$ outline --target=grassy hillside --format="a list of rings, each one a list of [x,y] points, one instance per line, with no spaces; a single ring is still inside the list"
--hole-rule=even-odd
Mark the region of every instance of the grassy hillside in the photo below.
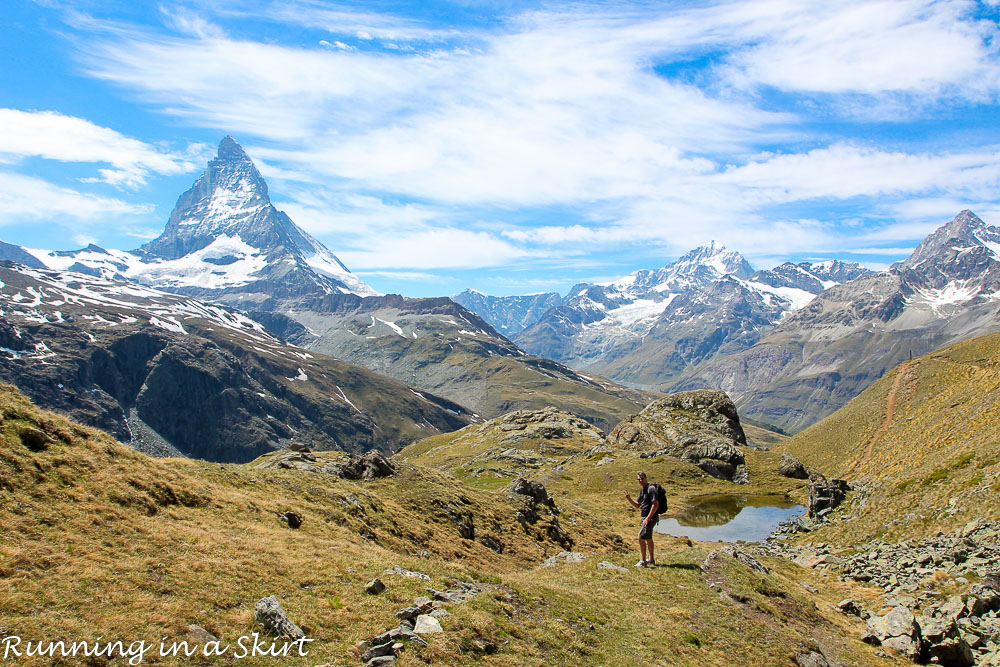
[[[865,502],[859,518],[836,526],[833,531],[851,537],[887,534],[894,537],[919,536],[952,529],[976,518],[996,519],[1000,514],[995,495],[1000,491],[1000,395],[1000,333],[968,340],[901,364],[838,412],[781,444],[779,448],[831,474],[866,483],[867,489],[854,495]]]
[[[464,604],[447,606],[454,615],[441,619],[446,633],[428,636],[428,648],[406,647],[399,665],[442,664],[550,665],[555,664],[790,665],[794,654],[813,648],[852,666],[888,664],[858,640],[861,622],[832,612],[830,603],[861,592],[779,559],[764,559],[774,569],[765,576],[727,559],[704,574],[697,568],[713,546],[661,538],[657,569],[616,571],[596,567],[602,559],[626,567],[634,561],[631,544],[613,535],[616,514],[632,519],[615,497],[614,512],[596,513],[575,497],[618,496],[617,481],[633,486],[632,463],[577,466],[552,484],[564,528],[586,560],[540,568],[541,561],[563,548],[539,533],[522,528],[514,516],[516,504],[503,493],[465,484],[439,470],[399,461],[397,477],[357,483],[322,474],[177,459],[153,459],[123,447],[101,433],[35,408],[10,387],[1,387],[0,402],[0,635],[34,640],[115,638],[152,641],[189,639],[188,625],[199,624],[227,643],[262,629],[253,621],[253,604],[265,595],[277,595],[288,614],[314,639],[307,658],[243,659],[245,665],[359,664],[350,650],[355,642],[396,626],[395,612],[432,587],[443,591],[459,581],[477,581],[484,592]],[[471,517],[478,539],[463,539],[453,519],[456,514]],[[428,581],[381,573],[395,565],[429,574]],[[292,530],[275,515],[289,509],[305,517],[301,529]],[[377,575],[388,585],[385,593],[366,595],[364,583]],[[505,544],[502,555],[478,542],[479,535],[489,535]],[[647,467],[666,478],[663,462],[649,461]],[[20,659],[13,664],[51,664],[49,660]],[[819,589],[809,593],[800,580]]]

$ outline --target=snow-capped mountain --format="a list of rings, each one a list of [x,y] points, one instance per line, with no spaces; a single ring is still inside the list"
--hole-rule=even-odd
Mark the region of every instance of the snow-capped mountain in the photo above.
[[[788,315],[803,307],[826,288],[864,274],[867,270],[857,264],[834,261],[814,263],[786,263],[774,269],[756,272],[742,255],[713,242],[690,251],[670,265],[654,270],[640,270],[613,282],[598,285],[582,284],[572,288],[562,304],[545,313],[536,323],[513,337],[526,350],[551,357],[579,368],[610,375],[616,379],[641,386],[658,387],[686,368],[714,354],[748,347]]]
[[[685,371],[670,388],[719,387],[729,392],[749,415],[790,430],[798,430],[833,412],[884,374],[887,369],[916,356],[968,338],[1000,330],[1000,231],[966,209],[925,239],[907,259],[881,272],[871,273],[821,292],[814,300],[781,322],[772,332],[748,349],[726,356],[720,356]]]
[[[180,196],[161,236],[134,251],[106,250],[93,245],[77,251],[43,251],[0,245],[0,256],[61,271],[75,271],[110,280],[124,280],[241,309],[281,339],[390,376],[415,388],[448,398],[489,418],[520,407],[554,405],[576,413],[608,430],[621,418],[647,404],[649,396],[598,378],[583,376],[560,364],[530,356],[476,315],[448,298],[412,299],[396,295],[381,296],[351,274],[328,249],[304,232],[270,203],[267,185],[249,157],[230,136],[221,141],[217,155],[190,189]],[[519,389],[524,381],[534,385],[531,393]]]
[[[552,292],[504,297],[491,296],[475,290],[469,289],[451,297],[452,300],[480,316],[498,331],[509,337],[521,331],[535,322],[550,309],[562,303],[562,298],[558,293]]]
[[[94,245],[75,251],[53,251],[24,249],[48,268],[83,272],[115,279],[131,280],[161,289],[206,298],[252,309],[267,299],[311,293],[375,296],[376,292],[350,272],[332,252],[293,223],[289,217],[271,204],[266,183],[249,157],[231,136],[222,139],[217,154],[191,188],[180,196],[161,235],[133,252],[106,250]]]

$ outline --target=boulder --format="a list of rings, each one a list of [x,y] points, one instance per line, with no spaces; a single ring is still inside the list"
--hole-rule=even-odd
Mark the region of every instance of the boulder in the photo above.
[[[298,513],[291,511],[287,511],[280,514],[279,518],[287,524],[290,528],[295,529],[300,528],[303,522],[303,517]]]
[[[551,567],[561,562],[564,563],[571,563],[582,562],[587,556],[579,552],[570,552],[564,551],[547,559],[542,563],[541,567]]]
[[[533,500],[533,502],[542,504],[551,508],[555,506],[554,500],[549,495],[544,485],[539,482],[531,481],[522,477],[520,477],[511,484],[511,491],[517,494],[527,496]]]
[[[746,461],[737,445],[746,445],[746,437],[740,424],[735,405],[723,391],[696,390],[673,394],[653,402],[636,415],[629,416],[620,422],[608,437],[609,444],[622,448],[641,451],[644,457],[667,455],[681,458],[701,467],[707,474],[732,481]],[[739,474],[738,479],[745,479],[744,474]]]
[[[367,594],[372,595],[377,595],[385,591],[386,587],[384,583],[379,579],[375,578],[367,583],[365,589]]]
[[[438,619],[430,615],[425,614],[417,616],[414,630],[414,634],[423,634],[442,633],[444,631]]]
[[[781,475],[789,478],[802,479],[808,479],[808,474],[803,464],[794,457],[787,453],[783,453],[779,465],[778,470]]]
[[[284,636],[293,639],[299,639],[306,636],[300,627],[293,623],[288,617],[275,596],[271,595],[258,601],[254,607],[255,620],[267,631],[276,636]]]
[[[904,607],[896,606],[883,616],[869,618],[866,624],[866,631],[862,638],[865,642],[889,648],[912,660],[916,660],[920,655],[921,651],[920,628],[912,612]]]
[[[837,507],[844,499],[849,488],[848,481],[837,479],[828,479],[820,473],[815,471],[809,475],[810,481],[808,485],[808,512],[810,517],[814,518],[828,514],[827,510],[831,510]]]
[[[974,656],[971,648],[961,635],[957,624],[954,619],[938,617],[931,618],[923,616],[918,620],[922,645],[924,652],[929,659],[938,664],[957,667],[967,667],[974,664]]]
[[[347,462],[340,466],[339,476],[345,479],[371,481],[377,478],[394,476],[395,472],[394,466],[380,452],[370,451],[363,454],[357,454],[351,455]]]

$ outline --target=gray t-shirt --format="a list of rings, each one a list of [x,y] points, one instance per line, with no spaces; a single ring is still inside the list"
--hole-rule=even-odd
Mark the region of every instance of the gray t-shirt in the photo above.
[[[641,517],[645,518],[649,513],[652,508],[653,503],[657,500],[657,490],[656,485],[652,483],[648,483],[645,488],[641,490],[636,500],[636,501],[640,506]]]

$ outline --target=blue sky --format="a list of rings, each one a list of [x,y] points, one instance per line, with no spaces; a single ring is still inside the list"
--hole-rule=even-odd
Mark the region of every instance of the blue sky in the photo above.
[[[751,0],[730,2],[421,2],[211,1],[165,3],[17,0],[4,3],[0,31],[0,239],[34,247],[69,249],[90,243],[131,250],[160,232],[178,195],[189,187],[226,133],[242,143],[268,181],[272,200],[377,290],[415,296],[453,294],[468,286],[497,295],[565,291],[576,282],[609,280],[640,268],[656,268],[712,238],[743,253],[759,269],[790,259],[852,259],[879,268],[906,256],[921,238],[967,207],[991,224],[1000,224],[1000,7],[997,2]]]

